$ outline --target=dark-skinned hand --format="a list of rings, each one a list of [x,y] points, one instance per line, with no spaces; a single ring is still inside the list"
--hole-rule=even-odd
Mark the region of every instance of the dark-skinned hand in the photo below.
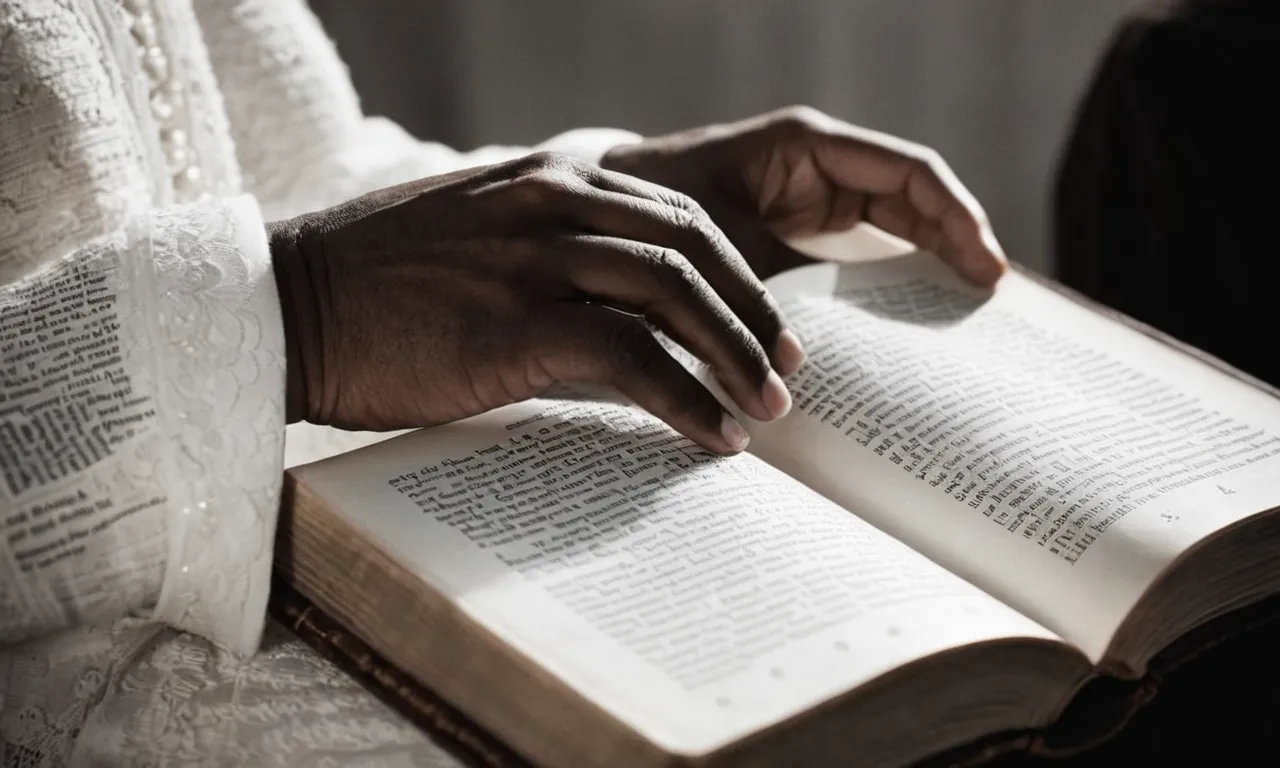
[[[763,279],[810,260],[782,242],[786,238],[846,230],[863,221],[938,255],[970,282],[985,287],[995,283],[1008,266],[983,209],[936,152],[899,138],[845,123],[810,108],[792,107],[743,121],[666,135],[615,148],[604,156],[601,166],[648,180],[696,199]]]
[[[372,193],[329,210],[269,225],[269,236],[283,310],[288,351],[288,418],[355,429],[386,430],[446,423],[536,396],[558,381],[608,383],[710,451],[726,454],[743,449],[748,436],[712,395],[661,346],[645,321],[653,324],[712,367],[728,395],[751,417],[768,421],[786,413],[791,400],[780,378],[799,366],[804,355],[769,294],[738,251],[692,199],[657,185],[560,155],[538,154],[515,161],[429,178]]]

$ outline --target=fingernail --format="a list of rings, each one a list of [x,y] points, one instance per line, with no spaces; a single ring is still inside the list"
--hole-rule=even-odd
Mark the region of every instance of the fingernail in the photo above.
[[[722,417],[721,432],[724,439],[733,450],[739,451],[745,449],[749,441],[749,438],[743,426],[732,416],[728,413],[724,413]]]
[[[762,402],[773,418],[781,418],[789,412],[792,402],[791,396],[777,372],[771,370],[762,389]]]
[[[800,341],[794,332],[785,328],[778,337],[776,348],[776,356],[779,369],[783,375],[789,375],[799,369],[805,360],[806,355]]]

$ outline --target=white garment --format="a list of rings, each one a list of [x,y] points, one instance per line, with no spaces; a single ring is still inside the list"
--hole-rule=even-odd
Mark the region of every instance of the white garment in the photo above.
[[[388,121],[363,116],[343,65],[301,0],[0,0],[0,733],[4,766],[76,764],[319,764],[326,748],[377,753],[440,757],[418,734],[276,627],[268,630],[268,650],[251,658],[263,634],[277,502],[285,451],[283,333],[263,222],[322,208],[381,186],[520,155],[528,148],[491,147],[468,154],[416,140]],[[592,159],[635,134],[598,130],[569,132],[539,147]],[[288,447],[295,458],[310,458],[372,437],[299,426]]]

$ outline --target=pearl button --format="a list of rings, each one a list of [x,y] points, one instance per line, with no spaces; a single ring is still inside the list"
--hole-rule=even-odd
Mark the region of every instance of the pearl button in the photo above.
[[[164,123],[172,119],[174,114],[174,109],[170,102],[162,94],[158,93],[151,98],[151,107],[153,115],[159,122]]]
[[[198,198],[206,194],[196,152],[191,148],[188,133],[180,126],[185,97],[181,82],[172,77],[170,62],[160,43],[159,26],[153,12],[153,0],[121,0],[128,17],[125,21],[136,44],[143,69],[151,84],[150,109],[160,129],[160,143],[179,199],[189,200]],[[185,419],[187,414],[179,414],[179,418]]]
[[[176,171],[185,170],[187,166],[191,163],[191,154],[185,147],[170,145],[167,149],[167,157],[170,168]]]
[[[179,187],[188,191],[195,190],[200,184],[202,180],[202,174],[199,166],[189,166],[180,173],[174,178]]]
[[[155,23],[150,14],[143,13],[134,20],[131,27],[131,32],[135,40],[143,47],[152,50],[157,43],[157,32]]]
[[[185,148],[188,142],[187,135],[185,131],[179,128],[175,128],[162,131],[161,136],[163,142],[168,146],[176,148]]]
[[[154,81],[162,81],[168,79],[168,60],[161,48],[152,46],[146,49],[143,62],[148,74],[152,77]]]

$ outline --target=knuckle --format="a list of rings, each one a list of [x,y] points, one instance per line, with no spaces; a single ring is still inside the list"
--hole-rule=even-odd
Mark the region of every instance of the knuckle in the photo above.
[[[709,219],[682,207],[674,208],[671,217],[671,225],[685,235],[700,240],[708,239],[709,227],[708,229]]]
[[[981,230],[990,230],[992,226],[988,213],[982,205],[975,200],[971,200],[967,202],[962,202],[961,208]]]
[[[936,176],[941,176],[946,170],[948,166],[942,155],[936,150],[927,146],[919,146],[912,151],[912,159],[918,165],[920,170]]]
[[[937,178],[937,174],[934,168],[927,160],[913,156],[908,161],[908,179],[914,178],[919,180],[923,180],[933,178]]]
[[[665,291],[683,297],[695,292],[697,283],[700,277],[693,265],[677,250],[666,248],[657,248],[652,251],[650,258],[650,268],[657,283]]]
[[[811,132],[819,129],[828,119],[824,113],[808,105],[793,105],[779,109],[776,113],[776,123],[787,130],[798,133]]]
[[[671,225],[682,233],[690,242],[695,243],[701,248],[709,247],[712,253],[722,255],[727,249],[727,242],[712,219],[695,200],[687,197],[677,205],[673,205],[673,211],[671,215]]]
[[[764,330],[772,334],[780,332],[782,328],[781,313],[774,298],[764,283],[757,279],[752,279],[749,284],[749,295],[758,317],[757,322],[764,326]]]
[[[542,172],[532,178],[531,184],[548,196],[557,196],[571,191],[575,186],[576,178],[560,169],[554,169]]]
[[[671,206],[681,211],[688,213],[690,216],[699,218],[706,217],[706,213],[698,202],[690,196],[684,193],[678,191],[670,190],[666,196],[666,202]]]
[[[558,153],[546,151],[539,151],[528,154],[522,160],[523,165],[530,171],[548,170],[559,166],[561,156]]]
[[[550,151],[538,151],[527,156],[526,160],[529,171],[558,173],[571,176],[582,176],[589,165],[577,157],[562,153]]]
[[[545,204],[562,199],[574,192],[577,180],[573,176],[558,169],[544,169],[523,177],[518,186],[523,198],[528,202],[536,204]]]

